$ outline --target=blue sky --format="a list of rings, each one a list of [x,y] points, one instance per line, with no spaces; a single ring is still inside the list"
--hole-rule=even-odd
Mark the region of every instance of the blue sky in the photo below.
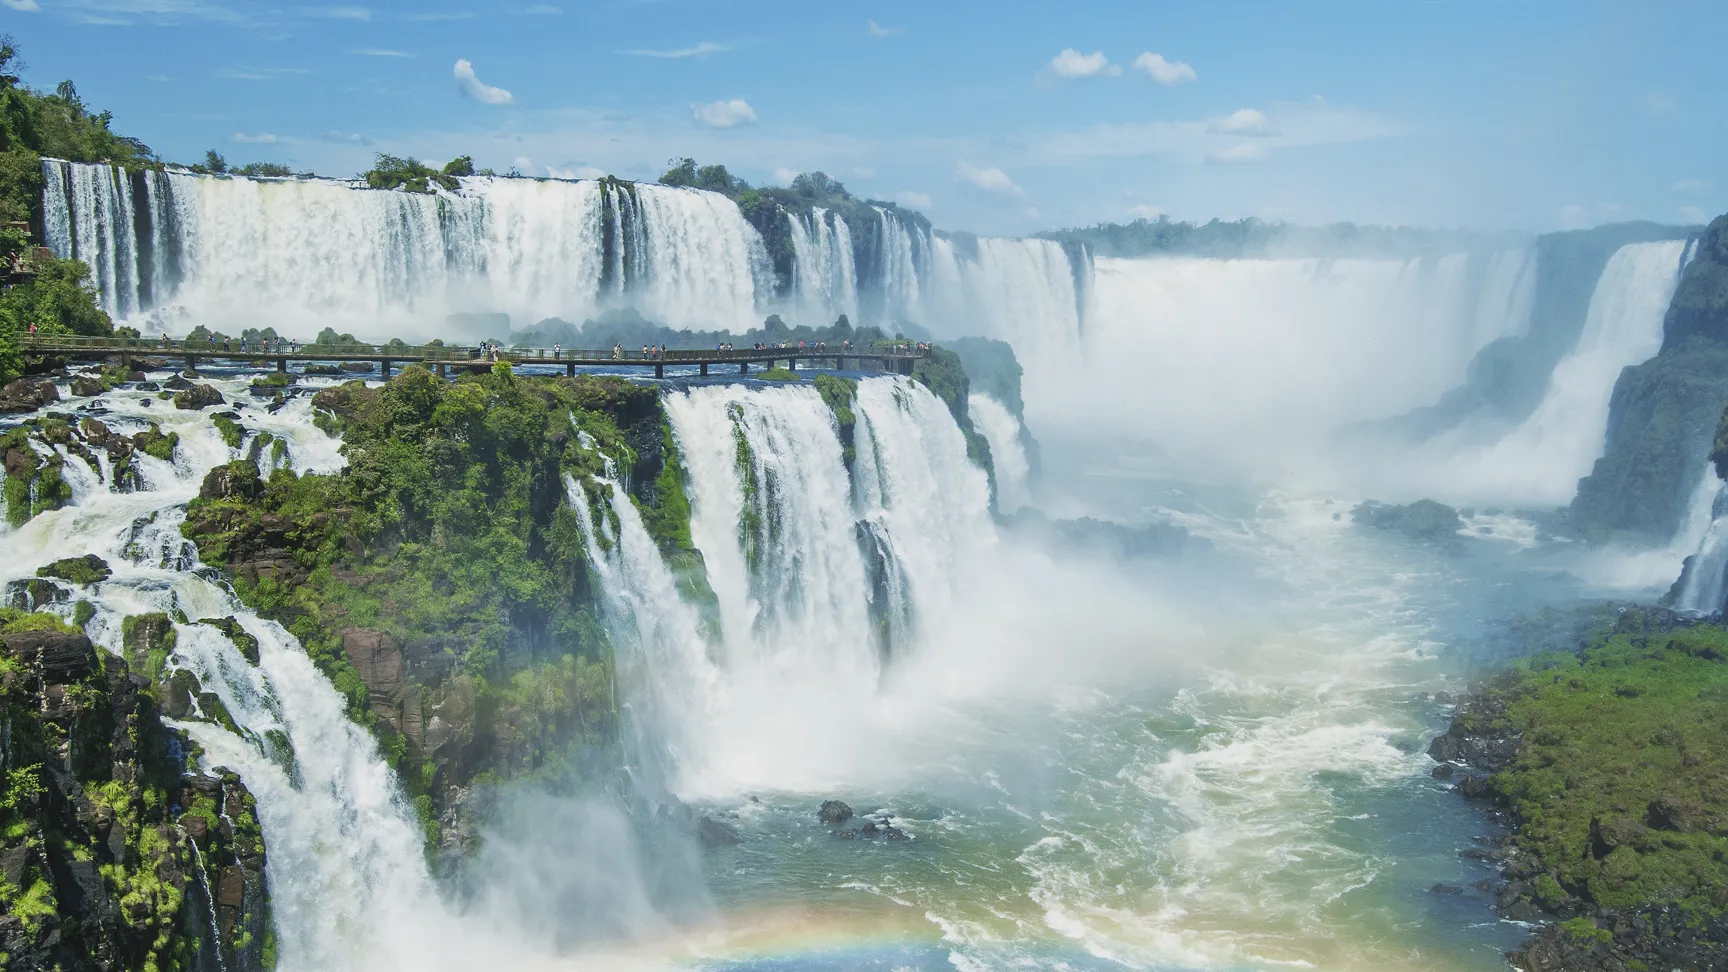
[[[23,46],[27,81],[43,88],[72,77],[85,100],[170,160],[193,161],[213,147],[233,161],[276,160],[330,175],[353,175],[381,150],[439,161],[464,152],[500,171],[654,178],[677,155],[724,163],[755,184],[781,182],[797,171],[824,169],[863,196],[898,200],[926,212],[939,227],[1005,234],[1163,213],[1182,219],[1241,217],[1543,230],[1636,218],[1693,223],[1728,209],[1728,125],[1719,42],[1728,32],[1728,4],[1709,2],[1342,2],[840,4],[431,0],[423,4],[284,5],[250,0],[0,0],[0,27]]]

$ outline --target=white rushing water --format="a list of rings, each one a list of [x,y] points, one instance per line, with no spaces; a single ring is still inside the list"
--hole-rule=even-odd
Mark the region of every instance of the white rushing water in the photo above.
[[[689,476],[693,540],[704,559],[720,622],[715,679],[684,678],[685,688],[710,694],[679,702],[688,711],[709,713],[706,762],[683,763],[680,787],[684,793],[735,792],[740,787],[783,783],[820,762],[819,753],[836,743],[800,729],[821,712],[872,707],[887,656],[918,650],[924,618],[942,613],[973,563],[992,543],[986,476],[967,459],[964,439],[945,407],[923,387],[901,378],[870,378],[859,383],[853,468],[848,474],[833,414],[811,386],[757,388],[741,385],[708,385],[670,394],[664,399]]]
[[[645,183],[469,177],[453,192],[377,191],[343,180],[221,177],[43,160],[45,242],[57,253],[89,262],[105,309],[119,319],[178,334],[200,323],[219,328],[237,317],[292,333],[332,326],[368,337],[501,338],[501,333],[459,333],[446,316],[466,312],[505,313],[518,328],[554,315],[576,323],[609,307],[632,306],[650,320],[680,328],[744,330],[777,311],[794,324],[827,325],[843,313],[854,325],[918,323],[944,335],[975,333],[1003,320],[1007,332],[1030,334],[1024,319],[1049,309],[1076,318],[1074,268],[1059,245],[1042,240],[977,240],[968,255],[896,209],[877,208],[862,228],[822,208],[778,211],[788,224],[792,254],[780,280],[761,237],[733,201],[717,193]]]
[[[1478,430],[1460,429],[1425,445],[1409,473],[1433,493],[1455,499],[1536,505],[1560,505],[1568,502],[1605,447],[1610,398],[1622,369],[1650,359],[1661,348],[1664,317],[1680,276],[1685,240],[1624,245],[1610,258],[1593,291],[1582,332],[1574,346],[1553,370],[1539,405],[1522,423],[1482,446]]]
[[[1030,466],[1021,437],[1023,431],[1019,422],[1004,405],[989,395],[974,393],[969,396],[969,413],[975,426],[989,444],[996,487],[996,506],[999,512],[1011,513],[1031,502],[1028,482]]]

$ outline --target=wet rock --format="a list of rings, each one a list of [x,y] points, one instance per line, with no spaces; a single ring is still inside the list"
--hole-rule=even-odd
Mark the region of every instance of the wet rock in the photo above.
[[[171,376],[162,383],[162,387],[171,390],[181,390],[190,388],[192,384],[184,375],[176,374]]]
[[[111,576],[111,570],[107,562],[93,553],[82,557],[61,559],[38,569],[37,576],[44,578],[55,578],[82,585],[94,584],[107,579]]]
[[[70,391],[73,396],[80,397],[94,397],[102,395],[108,390],[107,385],[98,377],[85,375],[81,375],[72,379],[70,383]]]
[[[403,732],[405,724],[404,704],[406,693],[404,656],[396,639],[386,632],[362,628],[346,628],[341,633],[343,650],[367,689],[371,707],[396,731]]]
[[[225,404],[226,400],[219,390],[209,384],[194,384],[176,394],[173,399],[176,409],[195,410]]]
[[[207,845],[209,836],[209,824],[206,817],[196,814],[186,814],[178,818],[178,823],[189,839],[201,845]]]
[[[697,833],[703,843],[710,846],[722,846],[742,844],[742,838],[737,829],[731,825],[708,816],[703,816],[698,820]]]
[[[1431,771],[1431,776],[1436,779],[1447,779],[1451,778],[1456,769],[1455,765],[1450,762],[1439,762]]]
[[[138,390],[142,391],[151,392],[159,391],[162,387],[157,383],[148,381],[140,380],[137,386]]]
[[[230,639],[245,658],[253,665],[259,664],[260,658],[258,639],[247,632],[235,617],[230,616],[219,619],[203,619],[200,623],[214,628],[220,631]]]
[[[1430,893],[1449,895],[1457,895],[1462,894],[1464,890],[1462,887],[1443,883],[1436,883],[1429,889]]]
[[[836,826],[854,817],[854,810],[849,805],[837,800],[828,800],[823,802],[818,812],[818,818],[821,823],[830,826]]]
[[[59,400],[58,388],[53,381],[45,380],[19,379],[0,389],[0,413],[15,413],[32,411]]]
[[[33,610],[46,605],[70,601],[70,589],[54,581],[42,579],[21,579],[8,582],[5,593],[7,606],[22,610]]]
[[[200,488],[200,497],[204,499],[224,499],[229,498],[254,499],[263,493],[263,486],[255,464],[243,461],[237,461],[213,468],[206,476]]]
[[[7,652],[20,662],[38,669],[47,683],[65,683],[81,679],[95,670],[97,663],[94,648],[88,637],[82,634],[69,634],[56,631],[29,631],[3,635],[3,641]]]

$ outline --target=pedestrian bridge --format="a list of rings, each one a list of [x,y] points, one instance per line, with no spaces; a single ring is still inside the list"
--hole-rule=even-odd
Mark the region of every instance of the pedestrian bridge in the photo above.
[[[800,364],[846,370],[849,362],[858,370],[878,370],[909,375],[916,360],[931,356],[930,346],[907,342],[889,342],[849,347],[794,347],[648,351],[521,348],[488,350],[440,345],[296,344],[289,347],[232,341],[218,343],[142,337],[95,337],[35,334],[18,336],[21,353],[68,358],[120,358],[127,365],[136,357],[182,358],[188,370],[195,370],[198,360],[243,362],[286,372],[290,361],[324,363],[367,362],[379,365],[386,379],[396,365],[423,364],[443,378],[449,369],[487,370],[498,360],[517,366],[530,365],[563,366],[570,376],[580,367],[652,367],[655,378],[663,378],[667,367],[696,367],[701,375],[709,375],[711,366],[737,366],[739,375],[749,374],[752,364],[764,369],[781,364],[794,371]]]

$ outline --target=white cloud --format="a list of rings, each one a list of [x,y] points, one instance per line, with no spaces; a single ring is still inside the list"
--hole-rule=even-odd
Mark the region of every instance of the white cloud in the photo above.
[[[364,145],[373,145],[373,140],[359,133],[347,133],[336,130],[328,130],[317,135],[322,140],[331,142]]]
[[[460,90],[467,96],[486,104],[497,105],[508,105],[514,103],[513,95],[507,90],[485,84],[477,77],[471,64],[467,59],[460,59],[455,62],[454,77]]]
[[[618,53],[625,55],[667,59],[678,59],[703,56],[708,54],[722,52],[728,49],[726,45],[707,41],[703,41],[691,47],[665,50],[643,49],[622,50]]]
[[[373,13],[369,8],[356,6],[323,6],[319,7],[302,8],[301,13],[311,17],[342,20],[368,21],[372,19]]]
[[[773,177],[776,183],[785,184],[789,184],[800,174],[800,171],[784,167],[777,167],[773,173]]]
[[[981,168],[961,160],[957,165],[956,172],[959,177],[977,188],[988,192],[1003,193],[1019,198],[1024,198],[1026,194],[1003,170],[995,166]]]
[[[548,176],[555,179],[576,180],[585,179],[589,180],[603,178],[606,174],[605,170],[592,166],[581,165],[570,168],[560,168],[548,165],[546,168]]]
[[[1578,204],[1568,204],[1560,209],[1557,214],[1557,223],[1561,229],[1581,229],[1589,226],[1586,208]]]
[[[517,156],[513,161],[513,168],[517,171],[525,174],[531,172],[533,168],[532,159],[526,156]]]
[[[270,133],[260,133],[253,136],[237,132],[230,136],[230,142],[242,144],[276,144],[279,140],[277,135]]]
[[[1222,164],[1250,164],[1264,161],[1270,156],[1264,142],[1242,142],[1216,149],[1207,153],[1207,161]]]
[[[933,208],[932,198],[927,194],[908,190],[904,190],[896,194],[895,201],[901,205],[918,210],[927,210]]]
[[[1159,85],[1172,86],[1197,80],[1197,74],[1192,66],[1182,61],[1168,61],[1161,55],[1151,52],[1142,52],[1133,63],[1133,68],[1146,74]]]
[[[1047,69],[1052,76],[1061,79],[1074,79],[1106,75],[1119,75],[1121,71],[1120,67],[1110,64],[1106,56],[1099,52],[1086,55],[1072,48],[1066,48],[1051,60]]]
[[[867,21],[867,27],[869,36],[880,39],[899,35],[905,33],[902,28],[882,26],[872,19]]]
[[[16,10],[26,12],[36,12],[40,10],[39,4],[34,0],[0,0],[6,7]]]
[[[1680,180],[1674,183],[1671,188],[1674,192],[1696,192],[1701,193],[1710,191],[1712,187],[1712,181],[1705,179],[1688,178]]]
[[[1257,137],[1270,137],[1278,134],[1265,114],[1252,108],[1244,108],[1236,111],[1227,116],[1212,121],[1207,128],[1211,133]]]
[[[710,128],[725,129],[756,123],[757,119],[756,111],[743,99],[732,99],[691,105],[693,117],[700,124]]]
[[[1708,214],[1702,208],[1695,206],[1682,206],[1679,209],[1680,216],[1687,222],[1697,224],[1707,223],[1709,220]]]
[[[393,58],[413,58],[413,54],[392,49],[378,48],[361,48],[350,51],[351,54],[363,56]]]
[[[1138,204],[1129,208],[1128,213],[1138,219],[1155,220],[1167,214],[1161,208],[1150,204]]]

